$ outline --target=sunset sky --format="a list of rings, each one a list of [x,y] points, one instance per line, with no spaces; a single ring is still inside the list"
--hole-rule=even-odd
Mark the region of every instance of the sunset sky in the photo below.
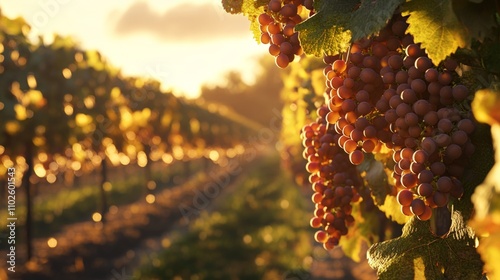
[[[219,0],[124,0],[116,1],[94,0],[79,1],[73,0],[18,0],[0,2],[2,13],[9,17],[23,16],[32,27],[31,37],[35,38],[41,35],[49,41],[53,34],[70,35],[85,49],[95,49],[100,51],[112,65],[121,68],[123,73],[128,75],[152,77],[161,81],[164,88],[172,88],[178,93],[184,93],[190,97],[197,97],[200,85],[206,83],[218,83],[226,71],[233,69],[241,71],[251,81],[255,67],[254,62],[259,55],[267,52],[267,47],[256,43],[249,29],[249,21],[241,15],[228,15],[223,9]]]

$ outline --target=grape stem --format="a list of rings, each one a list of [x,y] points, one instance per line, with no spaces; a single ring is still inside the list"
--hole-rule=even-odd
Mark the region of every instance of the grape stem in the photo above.
[[[347,52],[347,53],[345,61],[347,63],[349,60],[350,53],[352,45],[353,44],[349,45]]]

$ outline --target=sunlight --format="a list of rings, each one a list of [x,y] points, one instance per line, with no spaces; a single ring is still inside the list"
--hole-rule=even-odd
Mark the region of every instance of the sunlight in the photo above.
[[[173,157],[171,154],[165,153],[164,153],[161,158],[164,163],[168,164],[172,163],[174,158]]]
[[[92,219],[95,222],[100,222],[102,219],[102,215],[100,213],[96,212],[94,214],[93,212]]]
[[[34,75],[28,75],[27,78],[27,82],[29,87],[33,89],[36,88],[37,84],[36,79]]]
[[[219,158],[220,155],[219,155],[218,151],[214,150],[211,150],[209,153],[209,158],[214,162],[216,162]]]
[[[153,204],[154,203],[156,199],[154,195],[152,194],[148,194],[145,199],[146,199],[146,202],[150,204]]]
[[[72,75],[71,70],[67,68],[66,68],[65,69],[64,68],[62,72],[63,76],[67,79],[70,79]]]
[[[47,244],[49,247],[50,248],[55,248],[57,245],[58,244],[57,239],[56,239],[52,237],[48,239]]]
[[[43,165],[39,163],[35,165],[34,170],[35,174],[39,177],[42,178],[46,176],[46,171]]]
[[[245,236],[244,234],[243,241],[245,244],[248,244],[252,242],[252,237],[250,235],[246,234]]]
[[[148,181],[147,186],[148,189],[151,190],[155,190],[156,188],[156,182],[154,181]]]
[[[280,205],[282,209],[286,209],[288,208],[290,203],[289,202],[288,200],[283,199],[282,201],[281,199]]]
[[[103,187],[104,191],[108,192],[112,190],[113,186],[111,182],[105,182],[103,185]]]
[[[50,184],[52,184],[56,182],[57,178],[54,174],[50,173],[52,174],[48,174],[46,178],[47,182]]]

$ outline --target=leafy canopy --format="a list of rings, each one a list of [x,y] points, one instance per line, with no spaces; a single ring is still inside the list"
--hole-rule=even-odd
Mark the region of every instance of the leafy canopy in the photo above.
[[[414,36],[415,42],[422,44],[431,60],[437,64],[453,53],[459,48],[465,48],[469,47],[473,39],[482,40],[490,34],[498,24],[495,20],[495,2],[491,0],[478,1],[458,0],[387,0],[383,1],[361,0],[315,0],[314,5],[315,14],[296,26],[303,50],[308,54],[319,56],[324,54],[333,55],[347,51],[351,43],[379,32],[398,9],[404,16],[408,16],[408,32]],[[269,0],[222,0],[222,5],[227,12],[235,14],[241,13],[249,18],[255,39],[259,42],[260,38],[260,30],[257,18],[265,9]]]

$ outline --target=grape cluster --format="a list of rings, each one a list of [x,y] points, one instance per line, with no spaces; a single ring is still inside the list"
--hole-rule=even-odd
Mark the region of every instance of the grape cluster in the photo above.
[[[354,224],[354,219],[351,214],[352,210],[352,203],[360,200],[360,195],[357,190],[362,183],[355,166],[349,162],[348,156],[338,144],[339,135],[335,131],[332,126],[327,123],[326,116],[329,110],[325,104],[317,110],[318,117],[316,121],[303,127],[301,134],[304,147],[303,155],[308,161],[306,168],[310,175],[309,180],[312,185],[313,193],[312,200],[315,204],[314,216],[310,221],[312,228],[318,228],[322,227],[323,229],[316,232],[315,237],[316,241],[323,243],[324,248],[328,250],[339,244],[339,239],[348,232],[348,227]]]
[[[393,192],[401,206],[401,211],[406,215],[415,215],[422,220],[428,220],[432,214],[432,208],[447,206],[450,197],[460,198],[463,193],[463,187],[459,179],[464,171],[464,167],[475,148],[469,138],[475,127],[469,108],[469,92],[466,86],[455,83],[457,63],[450,58],[438,66],[434,65],[419,44],[415,44],[411,35],[406,33],[407,24],[402,16],[396,15],[377,36],[356,42],[352,45],[347,61],[337,59],[325,67],[324,72],[326,79],[329,112],[325,115],[328,122],[333,127],[338,146],[347,153],[350,161],[354,165],[359,165],[363,161],[365,153],[377,153],[382,149],[391,151],[394,166],[392,176],[395,182]]]
[[[298,34],[295,30],[295,26],[303,20],[300,15],[304,8],[312,10],[312,0],[286,0],[283,2],[280,0],[270,0],[265,12],[259,15],[258,20],[260,25],[261,35],[260,41],[264,44],[270,44],[269,49],[269,53],[275,57],[276,65],[281,68],[287,67],[289,63],[295,59],[295,55],[301,55],[303,51],[299,41]]]

